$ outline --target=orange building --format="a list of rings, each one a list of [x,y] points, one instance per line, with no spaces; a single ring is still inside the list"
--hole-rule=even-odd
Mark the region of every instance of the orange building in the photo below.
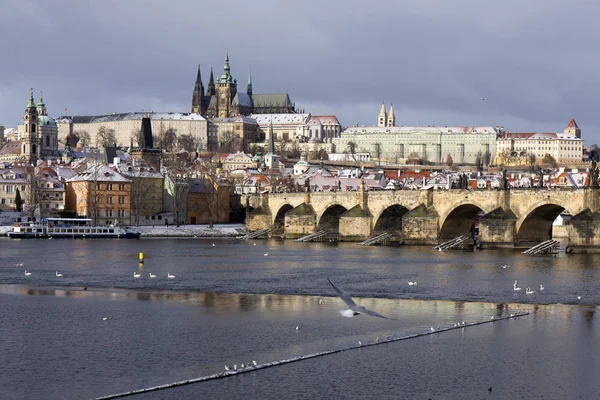
[[[131,181],[115,171],[104,165],[91,165],[89,168],[66,181],[66,193],[65,210],[74,211],[79,216],[83,216],[94,219],[94,224],[113,224],[130,225],[131,209]]]

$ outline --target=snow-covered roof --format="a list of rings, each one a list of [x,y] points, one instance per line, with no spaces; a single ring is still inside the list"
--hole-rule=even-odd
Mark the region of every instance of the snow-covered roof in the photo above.
[[[453,127],[446,126],[442,127],[434,126],[426,127],[404,126],[399,127],[349,127],[343,133],[402,133],[423,134],[427,133],[438,134],[442,133],[447,134],[468,134],[491,133],[498,133],[497,129],[493,127],[477,127],[473,126]]]
[[[276,124],[303,124],[307,122],[311,114],[306,113],[304,114],[251,114],[251,118],[255,119],[259,125],[267,125],[271,123]]]
[[[81,173],[70,178],[65,181],[69,182],[88,181],[113,182],[131,182],[131,181],[112,169],[104,165],[97,166],[92,166]]]
[[[578,138],[574,135],[562,133],[552,133],[544,132],[546,133],[532,132],[521,132],[523,133],[515,132],[507,132],[502,135],[501,139],[516,139],[539,140],[573,140],[582,141],[582,139]]]
[[[129,113],[117,113],[95,116],[85,116],[63,117],[56,118],[60,122],[68,122],[72,121],[74,123],[99,123],[112,121],[129,120],[140,120],[144,117],[150,116],[151,120],[196,120],[201,121],[206,119],[199,114],[195,113],[165,112],[131,112]]]
[[[42,125],[56,126],[56,123],[54,119],[46,115],[42,115],[38,117],[38,122],[41,126]]]

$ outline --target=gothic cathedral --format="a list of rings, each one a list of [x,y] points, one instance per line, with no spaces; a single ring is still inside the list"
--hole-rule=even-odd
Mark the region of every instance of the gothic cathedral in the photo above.
[[[237,88],[237,79],[232,78],[229,62],[229,57],[227,52],[222,76],[215,82],[212,67],[206,93],[202,82],[200,66],[198,68],[197,76],[193,92],[191,112],[200,114],[206,118],[228,118],[242,115],[276,113],[295,113],[296,110],[287,93],[279,94],[253,94],[251,74],[249,72],[246,92],[239,92]]]

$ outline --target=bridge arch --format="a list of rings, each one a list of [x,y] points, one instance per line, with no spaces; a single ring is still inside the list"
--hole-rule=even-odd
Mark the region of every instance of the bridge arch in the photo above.
[[[326,208],[320,217],[317,225],[317,229],[339,234],[339,230],[340,216],[348,210],[345,207],[339,204],[332,204]]]
[[[485,212],[484,208],[475,202],[465,202],[454,207],[444,217],[440,217],[440,223],[439,238],[443,240],[446,239],[451,239],[461,235],[466,236],[472,236],[473,234],[477,219]]]
[[[294,207],[286,203],[281,206],[275,215],[272,226],[272,235],[279,235],[283,236],[284,232],[285,224],[285,214],[289,211],[293,209]]]
[[[559,214],[567,208],[556,203],[549,202],[538,204],[518,219],[516,226],[517,236],[515,240],[516,244],[529,244],[538,243],[552,238],[552,224]]]
[[[377,234],[387,232],[393,234],[402,234],[402,216],[410,209],[400,204],[393,204],[384,209],[378,217],[376,221],[373,229],[373,233]]]

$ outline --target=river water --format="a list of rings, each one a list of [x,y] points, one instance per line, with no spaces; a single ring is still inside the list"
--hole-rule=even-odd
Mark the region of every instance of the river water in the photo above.
[[[439,252],[427,247],[365,247],[350,243],[298,243],[287,241],[252,241],[191,239],[91,240],[0,240],[0,399],[87,399],[218,373],[225,367],[255,361],[260,364],[318,352],[355,346],[357,342],[370,343],[385,336],[404,336],[463,321],[487,320],[514,311],[531,312],[528,316],[402,341],[361,348],[232,377],[134,396],[141,399],[251,398],[270,399],[347,398],[400,399],[595,399],[600,389],[599,323],[595,317],[596,305],[600,303],[600,255],[525,256],[514,250],[454,251]],[[342,305],[325,278],[329,277],[353,296],[358,303],[398,320],[387,320],[363,316],[347,319],[338,315]],[[146,256],[143,267],[137,262],[140,251]],[[525,287],[530,287],[536,292],[526,296]],[[512,290],[515,279],[522,291]]]

